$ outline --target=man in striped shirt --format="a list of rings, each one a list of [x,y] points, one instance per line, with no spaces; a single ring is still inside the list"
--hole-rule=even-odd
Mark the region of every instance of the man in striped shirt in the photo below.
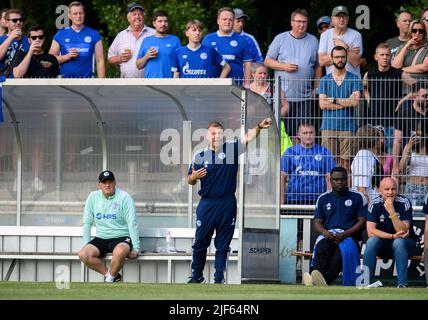
[[[137,69],[136,62],[137,56],[143,40],[147,37],[155,34],[155,29],[146,26],[144,22],[144,16],[145,12],[144,7],[139,4],[133,3],[128,6],[128,12],[127,17],[129,24],[128,28],[122,31],[118,34],[109,48],[108,53],[108,62],[112,65],[120,65],[120,78],[142,78],[145,71]]]

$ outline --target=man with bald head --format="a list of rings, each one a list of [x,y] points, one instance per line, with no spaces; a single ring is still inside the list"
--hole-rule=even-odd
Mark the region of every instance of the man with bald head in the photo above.
[[[413,230],[412,213],[412,207],[409,199],[397,193],[397,181],[390,177],[385,177],[380,184],[380,196],[374,199],[372,203],[369,207],[369,211],[367,217],[367,231],[369,238],[367,241],[363,261],[363,265],[369,268],[370,277],[373,277],[376,265],[376,257],[379,256],[383,258],[395,258],[397,274],[397,288],[406,288],[408,283],[407,278],[407,272],[408,258],[414,254],[416,247],[416,236]]]
[[[391,55],[395,55],[398,50],[398,48],[404,44],[408,41],[408,32],[410,24],[412,20],[412,17],[410,13],[406,11],[402,11],[398,16],[396,22],[397,27],[399,30],[399,35],[396,37],[388,39],[386,42],[389,46],[391,49]]]

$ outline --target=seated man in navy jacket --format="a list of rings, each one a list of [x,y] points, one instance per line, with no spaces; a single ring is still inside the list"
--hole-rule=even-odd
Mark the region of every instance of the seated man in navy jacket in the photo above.
[[[356,272],[360,263],[359,256],[358,240],[361,239],[361,232],[364,228],[366,223],[367,209],[367,203],[365,197],[359,192],[348,188],[348,177],[346,169],[342,167],[335,167],[330,172],[332,190],[321,195],[317,200],[314,218],[314,228],[320,235],[317,239],[314,248],[314,257],[311,265],[313,268],[312,274],[304,273],[303,280],[305,285],[326,286],[334,282],[341,271],[343,275],[343,285],[350,286],[354,286],[358,275]]]
[[[367,241],[363,261],[363,265],[368,267],[370,276],[373,277],[376,265],[376,261],[378,255],[382,257],[394,257],[395,259],[397,274],[397,288],[403,288],[407,287],[407,275],[408,257],[414,254],[416,249],[416,236],[413,230],[412,221],[412,207],[410,201],[405,197],[397,193],[397,181],[389,177],[385,177],[380,184],[380,190],[381,196],[374,199],[372,204],[370,205],[367,217],[367,231],[369,238]]]

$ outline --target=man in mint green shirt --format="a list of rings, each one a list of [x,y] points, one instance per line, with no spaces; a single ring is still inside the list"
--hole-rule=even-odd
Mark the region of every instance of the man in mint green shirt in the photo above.
[[[135,210],[134,201],[128,193],[116,187],[115,175],[110,171],[105,170],[99,174],[99,190],[91,192],[86,201],[83,220],[83,241],[84,245],[79,254],[80,259],[87,267],[104,275],[106,282],[117,282],[122,280],[122,276],[119,272],[123,266],[126,258],[133,259],[137,258],[140,248],[139,236]],[[101,258],[108,253],[112,253],[112,258],[109,270],[104,264]],[[96,237],[91,240],[91,229],[95,219]]]

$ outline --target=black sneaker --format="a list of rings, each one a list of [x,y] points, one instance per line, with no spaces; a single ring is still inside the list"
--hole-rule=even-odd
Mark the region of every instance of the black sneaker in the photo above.
[[[224,284],[225,283],[225,279],[223,278],[221,279],[214,279],[214,283],[217,284]]]
[[[118,273],[115,277],[113,281],[114,282],[121,282],[122,281],[122,277],[120,273]]]
[[[201,278],[195,279],[193,277],[189,277],[189,279],[187,283],[203,283],[205,280],[203,276],[199,277]]]
[[[396,287],[398,288],[407,288],[407,285],[406,285],[401,284]]]

